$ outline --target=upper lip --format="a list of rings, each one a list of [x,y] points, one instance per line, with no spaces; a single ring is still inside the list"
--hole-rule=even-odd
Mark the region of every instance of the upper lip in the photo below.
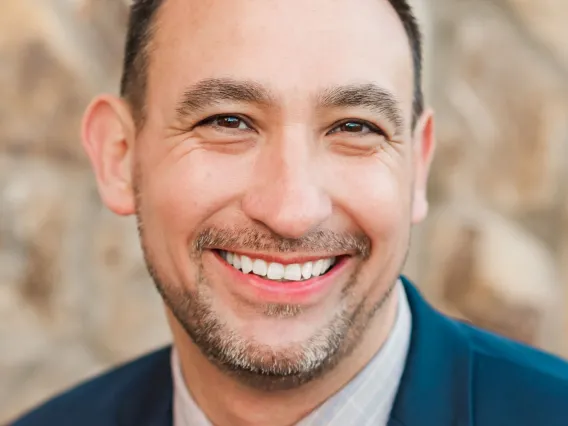
[[[304,263],[317,260],[350,255],[351,253],[342,252],[338,253],[311,253],[309,254],[293,253],[286,254],[282,253],[271,253],[249,252],[237,249],[219,248],[218,250],[231,252],[243,256],[243,255],[253,259],[259,259],[268,262],[279,263],[285,265],[289,264]]]

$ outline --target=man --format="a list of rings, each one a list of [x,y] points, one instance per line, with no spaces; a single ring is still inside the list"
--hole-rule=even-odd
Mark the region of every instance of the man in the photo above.
[[[412,225],[423,220],[427,213],[426,182],[434,145],[432,113],[423,106],[420,82],[421,56],[420,32],[405,0],[137,0],[132,7],[121,96],[99,96],[86,111],[82,140],[94,167],[102,200],[116,214],[137,216],[147,266],[166,305],[175,345],[116,369],[45,404],[14,424],[18,426],[55,425],[149,425],[170,426],[232,425],[549,426],[568,426],[568,366],[559,359],[446,318],[429,307],[410,282],[399,275],[406,257]]]

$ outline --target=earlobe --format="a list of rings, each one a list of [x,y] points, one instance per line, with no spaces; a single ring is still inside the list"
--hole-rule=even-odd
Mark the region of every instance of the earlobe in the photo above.
[[[414,153],[414,193],[412,217],[412,223],[416,224],[424,220],[427,216],[429,205],[428,206],[427,192],[428,176],[435,149],[434,119],[432,110],[427,110],[422,115],[415,128],[413,145]]]
[[[96,97],[90,105],[85,113],[82,125],[82,140],[83,146],[91,161],[96,178],[100,195],[106,206],[112,211],[120,215],[129,215],[135,213],[134,193],[132,183],[132,172],[131,165],[133,153],[135,134],[134,124],[129,109],[123,100],[110,95]]]

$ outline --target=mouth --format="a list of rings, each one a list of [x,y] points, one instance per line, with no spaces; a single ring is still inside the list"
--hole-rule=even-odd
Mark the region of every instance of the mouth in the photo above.
[[[328,273],[337,263],[337,257],[320,258],[304,262],[292,263],[283,263],[267,261],[263,259],[251,257],[232,252],[219,250],[218,253],[223,260],[235,269],[245,274],[252,274],[270,281],[281,282],[300,282],[309,280],[312,278],[322,276]]]
[[[247,295],[253,299],[259,299],[268,302],[273,302],[310,304],[322,299],[336,288],[334,284],[348,269],[353,257],[349,255],[339,255],[331,257],[304,257],[284,260],[280,258],[268,256],[257,257],[223,250],[213,250],[215,257],[225,266],[224,270],[231,276],[234,283],[239,285],[232,287],[233,291]]]

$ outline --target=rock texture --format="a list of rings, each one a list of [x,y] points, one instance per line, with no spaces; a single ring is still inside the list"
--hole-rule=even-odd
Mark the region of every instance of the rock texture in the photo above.
[[[112,216],[100,204],[90,169],[79,144],[78,131],[82,111],[95,92],[116,90],[126,18],[126,0],[3,0],[0,20],[0,260],[0,423],[72,383],[170,340],[160,302],[142,264],[134,222]],[[415,0],[427,36],[426,93],[437,114],[438,149],[430,187],[432,214],[428,221],[416,229],[406,272],[419,283],[427,297],[445,312],[522,341],[568,356],[568,320],[562,314],[568,300],[568,31],[568,3],[563,0]]]
[[[564,355],[568,355],[568,330],[562,314],[567,299],[568,277],[562,253],[566,253],[566,206],[568,194],[568,67],[565,62],[568,45],[566,37],[557,38],[551,35],[567,30],[557,17],[568,18],[566,2],[544,1],[432,0],[428,2],[428,95],[437,115],[438,149],[430,184],[433,213],[428,221],[417,230],[408,267],[410,275],[418,279],[425,292],[441,309],[490,329]]]

